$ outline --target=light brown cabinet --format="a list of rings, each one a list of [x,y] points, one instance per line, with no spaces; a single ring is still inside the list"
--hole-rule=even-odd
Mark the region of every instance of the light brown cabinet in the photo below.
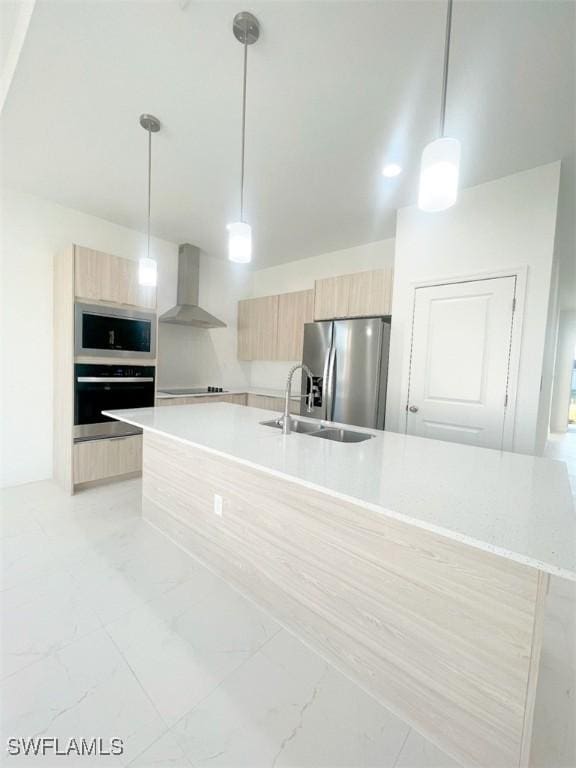
[[[308,290],[239,301],[238,306],[238,360],[301,360],[302,354],[304,323],[313,321],[313,290]]]
[[[277,341],[278,319],[278,296],[267,296],[253,299],[242,300],[238,302],[238,324],[237,355],[240,360],[274,360]]]
[[[223,402],[241,405],[246,405],[247,395],[242,393],[237,394],[225,394],[216,396],[212,395],[203,397],[201,396],[179,397],[168,397],[156,398],[155,406],[201,405],[204,404],[211,404],[217,402]]]
[[[96,481],[106,478],[140,472],[142,465],[142,435],[137,435],[123,437],[119,437],[75,443],[73,447],[73,478],[74,484]]]
[[[308,290],[278,295],[278,324],[277,341],[274,360],[297,361],[302,360],[304,329],[304,324],[313,321],[314,295],[314,290]]]
[[[254,394],[248,394],[247,401],[247,405],[251,407],[281,412],[284,411],[285,400],[281,397],[277,397]],[[298,400],[292,399],[290,407],[290,412],[293,414],[299,414],[300,410],[300,404]]]
[[[314,319],[318,320],[386,315],[391,315],[393,272],[391,266],[380,270],[373,270],[317,280],[315,284]]]
[[[138,261],[119,257],[75,245],[74,271],[75,295],[77,299],[88,301],[98,301],[154,309],[156,305],[156,287],[139,286],[138,275]]]
[[[349,301],[350,293],[350,276],[338,276],[336,277],[325,278],[315,281],[314,310],[314,320],[319,320],[339,318],[348,316]]]

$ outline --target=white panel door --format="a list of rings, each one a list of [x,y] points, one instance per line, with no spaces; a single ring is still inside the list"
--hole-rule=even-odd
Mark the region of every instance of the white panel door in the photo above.
[[[407,432],[416,435],[501,449],[508,395],[507,389],[516,277],[497,278],[416,288],[407,414]]]

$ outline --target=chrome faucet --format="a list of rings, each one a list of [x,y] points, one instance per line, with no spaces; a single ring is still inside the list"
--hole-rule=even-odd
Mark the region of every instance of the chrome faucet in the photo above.
[[[313,409],[313,398],[314,394],[313,379],[313,375],[309,367],[305,363],[293,365],[288,374],[285,395],[285,404],[284,413],[282,419],[282,433],[286,435],[291,433],[292,424],[292,420],[290,412],[291,388],[293,375],[297,370],[301,369],[307,374],[308,378],[309,392],[302,397],[307,397],[307,412],[311,413]]]

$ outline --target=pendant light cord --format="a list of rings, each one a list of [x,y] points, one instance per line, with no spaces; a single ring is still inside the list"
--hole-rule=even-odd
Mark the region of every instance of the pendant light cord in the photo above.
[[[445,39],[444,62],[441,101],[440,124],[440,137],[444,137],[445,133],[445,121],[448,78],[450,45],[452,18],[453,0],[448,0],[447,4],[446,25]]]
[[[152,132],[150,128],[148,130],[148,194],[147,217],[147,257],[150,258],[150,228],[151,206],[151,160],[152,156],[151,152]]]
[[[246,102],[247,80],[247,53],[248,49],[247,36],[247,31],[244,42],[244,60],[243,83],[242,110],[242,120],[241,159],[241,173],[240,206],[240,221],[244,222],[244,191],[245,159],[245,137],[246,115]]]

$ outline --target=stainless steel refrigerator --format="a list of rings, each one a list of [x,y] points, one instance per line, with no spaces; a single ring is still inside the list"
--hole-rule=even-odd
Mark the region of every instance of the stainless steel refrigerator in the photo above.
[[[303,362],[312,370],[314,382],[314,408],[312,414],[307,414],[304,399],[301,414],[346,424],[384,429],[390,334],[390,317],[377,317],[346,320],[324,321],[305,324]],[[302,380],[302,392],[309,392],[309,378],[303,373]]]

